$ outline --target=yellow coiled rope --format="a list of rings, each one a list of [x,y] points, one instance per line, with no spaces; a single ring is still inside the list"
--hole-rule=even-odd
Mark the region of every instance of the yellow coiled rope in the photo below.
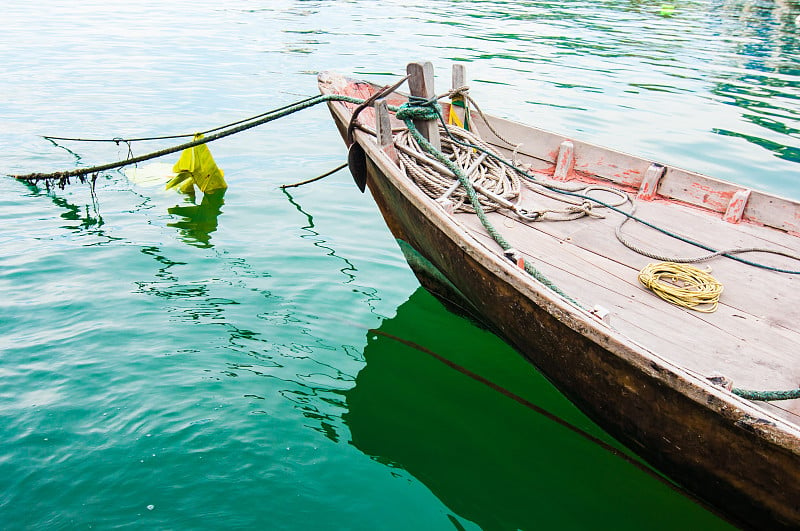
[[[710,270],[702,270],[689,265],[671,262],[663,262],[646,265],[640,272],[638,278],[643,285],[668,302],[700,312],[711,313],[717,309],[719,298],[723,290],[723,286],[709,274]]]

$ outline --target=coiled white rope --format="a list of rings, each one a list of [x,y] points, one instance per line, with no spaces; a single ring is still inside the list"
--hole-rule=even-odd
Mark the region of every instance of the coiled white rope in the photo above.
[[[485,211],[493,211],[503,207],[510,208],[515,200],[519,198],[521,187],[521,180],[515,171],[481,152],[452,141],[448,135],[441,135],[442,153],[460,167],[464,169],[478,194],[481,204]],[[458,186],[459,182],[455,175],[440,163],[426,154],[406,129],[394,137],[401,169],[427,194],[443,203],[449,203],[453,212],[474,212],[463,187]],[[499,157],[495,150],[476,135],[461,128],[453,127],[449,132],[460,141],[478,146]]]

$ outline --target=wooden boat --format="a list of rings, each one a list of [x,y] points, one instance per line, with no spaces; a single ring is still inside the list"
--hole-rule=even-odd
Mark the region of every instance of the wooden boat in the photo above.
[[[422,285],[442,300],[479,319],[524,355],[585,413],[650,464],[740,525],[762,529],[800,528],[800,399],[771,402],[742,398],[740,389],[795,390],[800,386],[800,293],[796,269],[800,269],[800,203],[793,201],[501,119],[471,112],[471,127],[491,148],[552,190],[586,185],[585,194],[609,205],[614,195],[606,187],[625,191],[636,206],[636,220],[619,225],[629,217],[620,206],[567,221],[532,221],[545,217],[531,212],[558,211],[561,200],[534,187],[523,186],[513,202],[516,209],[500,208],[485,215],[504,242],[494,239],[474,212],[453,210],[450,199],[432,194],[401,165],[405,150],[397,142],[407,125],[385,110],[407,101],[406,96],[332,73],[319,75],[320,92],[366,99],[381,94],[374,107],[335,100],[328,104],[334,119],[350,148],[351,171],[367,185],[386,222]],[[714,249],[765,248],[778,252],[748,252],[746,263],[734,252],[706,261],[724,287],[716,312],[703,313],[662,300],[637,281],[641,268],[654,261],[615,238],[615,230],[662,254],[695,256],[704,252],[684,240],[699,241]],[[411,94],[425,99],[433,95],[431,63],[409,64]],[[436,123],[417,118],[415,128],[435,142]],[[452,107],[443,101],[444,117]]]

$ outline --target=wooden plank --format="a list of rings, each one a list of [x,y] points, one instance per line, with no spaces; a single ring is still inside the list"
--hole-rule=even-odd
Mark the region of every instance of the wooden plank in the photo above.
[[[412,76],[408,80],[410,91],[412,96],[428,99],[435,98],[433,64],[427,60],[426,62],[412,62],[407,65],[407,73]],[[434,120],[414,120],[414,125],[418,130],[432,145],[436,150],[441,150],[441,143],[438,130],[438,123]]]
[[[800,234],[800,206],[798,202],[782,198],[762,192],[754,190],[751,194],[742,219],[750,220],[790,232],[796,235]]]
[[[394,146],[391,120],[388,109],[387,103],[385,98],[381,98],[375,102],[376,126],[376,139],[379,145],[384,152],[393,162],[397,163],[398,157]]]
[[[791,401],[760,402],[759,406],[773,414],[797,425],[800,425],[800,406],[796,405],[797,401],[796,399]]]
[[[724,213],[734,194],[741,188],[737,185],[673,167],[668,167],[662,180],[659,192],[662,196],[682,201],[694,205],[702,207],[721,214]]]
[[[464,96],[458,95],[450,100],[455,104],[451,106],[447,113],[448,119],[448,124],[455,125],[469,130],[469,125],[467,122],[467,115],[466,102]],[[454,90],[467,86],[466,65],[459,63],[454,63],[452,67],[452,84],[451,89]],[[457,122],[451,121],[449,117],[453,114],[456,118]]]

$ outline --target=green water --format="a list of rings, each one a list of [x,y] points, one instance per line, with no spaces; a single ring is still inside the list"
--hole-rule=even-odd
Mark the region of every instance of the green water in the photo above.
[[[343,162],[346,152],[325,108],[315,108],[210,146],[231,187],[223,197],[196,201],[110,173],[99,179],[94,200],[87,185],[49,191],[0,178],[0,527],[6,529],[140,528],[147,529],[588,529],[722,529],[729,524],[656,478],[583,436],[398,340],[409,341],[444,356],[610,444],[614,442],[576,410],[510,348],[472,323],[449,313],[419,286],[369,198],[358,193],[346,172],[284,194],[278,185],[313,177]],[[790,197],[800,197],[800,59],[796,2],[678,1],[672,18],[658,15],[660,2],[343,1],[121,2],[54,2],[4,4],[0,42],[0,173],[51,171],[117,160],[128,155],[125,144],[48,143],[41,135],[103,137],[164,135],[207,129],[315,94],[317,70],[333,69],[381,81],[395,79],[408,60],[432,59],[443,81],[453,60],[466,62],[474,97],[494,113]],[[134,144],[135,155],[171,144]]]

